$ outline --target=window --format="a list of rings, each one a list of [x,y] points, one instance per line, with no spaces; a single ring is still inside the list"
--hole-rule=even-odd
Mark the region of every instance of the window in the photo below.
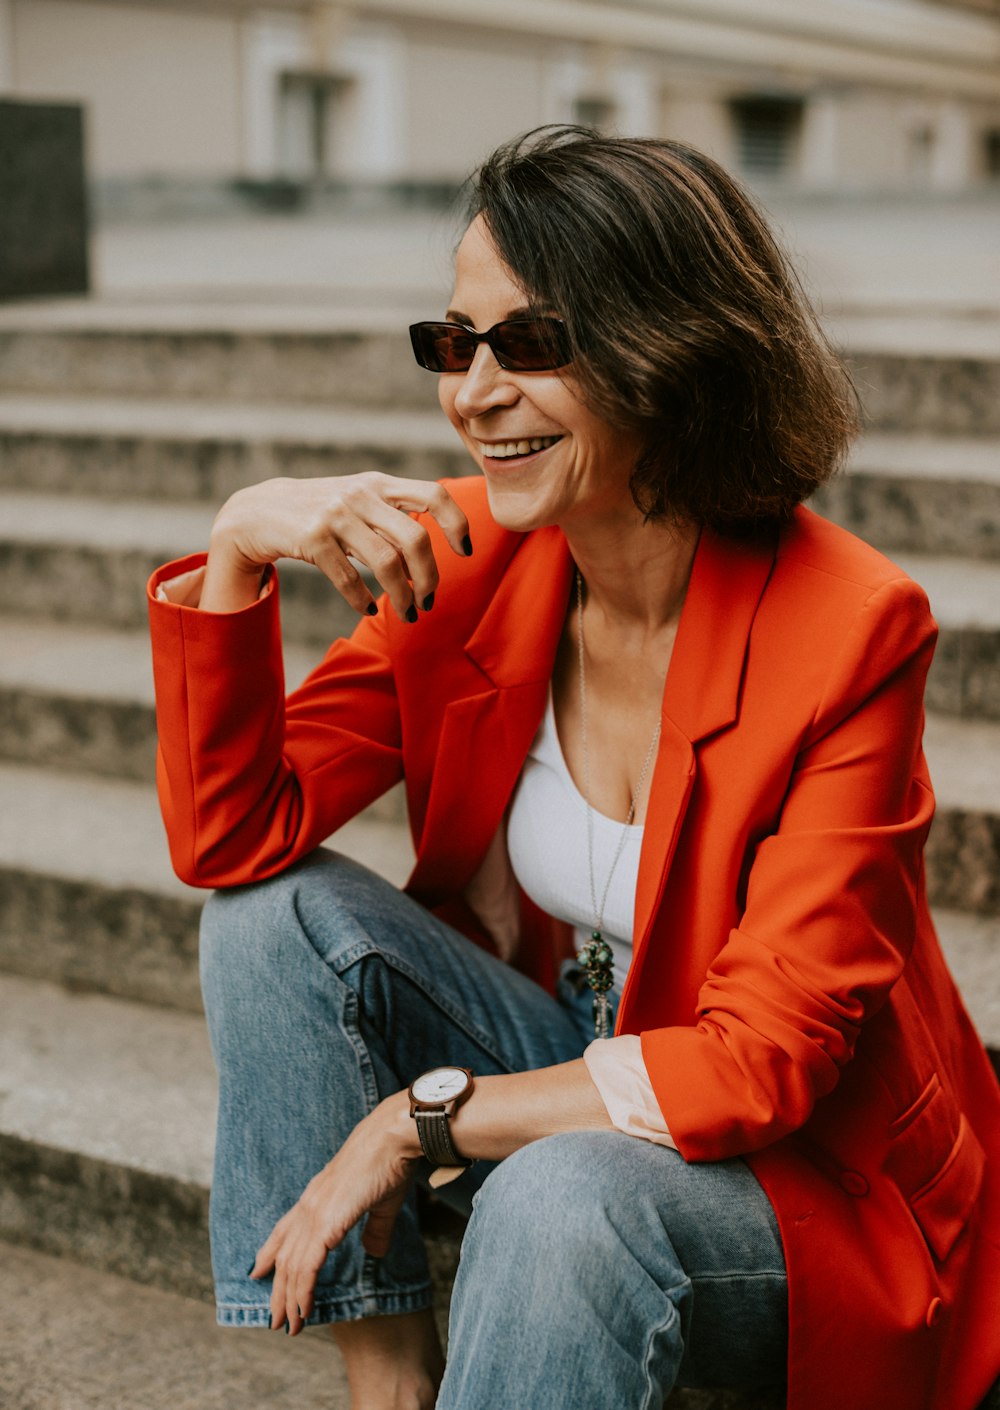
[[[578,124],[604,131],[612,126],[615,115],[615,106],[612,101],[596,96],[581,96],[576,99],[573,106],[573,121]]]
[[[1000,127],[984,131],[982,144],[984,173],[990,181],[1000,181]]]
[[[349,86],[349,80],[325,72],[285,71],[280,78],[279,124],[280,128],[279,147],[283,174],[294,179],[311,180],[330,175],[333,167],[333,145],[339,105]]]
[[[737,161],[742,170],[751,176],[780,176],[788,174],[794,164],[797,143],[801,127],[804,103],[800,98],[772,95],[750,95],[730,101],[730,111],[736,133]]]

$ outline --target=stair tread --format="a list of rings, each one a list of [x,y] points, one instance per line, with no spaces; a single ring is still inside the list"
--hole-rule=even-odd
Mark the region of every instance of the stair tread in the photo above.
[[[81,546],[107,552],[136,549],[172,558],[207,549],[215,508],[208,504],[137,501],[107,501],[81,496],[53,496],[12,491],[0,494],[0,533],[4,539],[30,543]]]
[[[350,1401],[342,1364],[326,1328],[312,1328],[293,1340],[281,1335],[239,1333],[218,1329],[211,1304],[11,1243],[0,1244],[7,1288],[31,1290],[30,1296],[11,1295],[4,1300],[5,1337],[2,1357],[5,1403],[9,1410],[220,1410],[240,1404],[294,1405],[299,1410],[348,1410]]]
[[[934,909],[934,920],[945,957],[971,1017],[984,1043],[995,1051],[1000,1050],[1000,917],[977,916],[954,910]]]
[[[932,436],[920,434],[899,434],[868,432],[852,448],[847,470],[849,474],[855,472],[873,473],[890,478],[969,481],[1000,485],[1000,439],[993,437]]]
[[[151,704],[154,696],[148,633],[4,616],[0,616],[0,686],[47,692],[70,698],[104,699]],[[321,657],[321,652],[285,642],[284,652],[287,689],[295,688]]]
[[[1000,722],[951,718],[946,716],[928,715],[925,726],[924,745],[938,806],[981,811],[995,814],[1000,812]]]
[[[276,440],[328,443],[364,443],[387,449],[408,448],[455,450],[461,446],[453,429],[438,410],[353,409],[320,406],[133,397],[0,394],[0,432],[153,437],[195,441],[224,439],[245,442]]]
[[[827,332],[839,347],[852,354],[866,353],[898,356],[904,358],[928,357],[1000,360],[1000,321],[993,317],[963,317],[945,312],[937,313],[881,312],[875,309],[834,314],[824,319]]]
[[[85,300],[51,299],[0,306],[0,333],[114,333],[195,336],[206,334],[320,335],[345,333],[404,333],[410,320],[437,316],[448,291],[428,288],[385,292],[384,301],[373,297],[377,290],[351,291],[313,290],[307,298],[285,297],[279,288],[268,298],[266,290],[235,290],[231,298],[217,298],[208,290],[198,290],[197,297],[186,297],[182,289],[163,299],[144,297],[141,292],[117,298],[95,295]]]
[[[893,552],[890,556],[893,561],[924,588],[928,595],[933,613],[941,625],[964,625],[995,629],[1000,626],[1000,563],[959,557]]]
[[[171,871],[166,840],[153,788],[149,785],[87,775],[54,772],[15,764],[0,764],[0,793],[6,804],[0,811],[0,867],[59,875],[73,880],[95,882],[111,888],[137,887],[159,895],[181,896],[200,903],[206,892],[184,885]],[[403,824],[362,816],[354,819],[336,833],[331,844],[402,886],[412,866],[413,851],[408,831]]]
[[[81,546],[100,551],[140,550],[167,559],[206,549],[214,513],[213,506],[188,503],[157,503],[154,508],[149,501],[103,501],[81,496],[55,496],[11,491],[0,493],[0,534],[5,541],[35,544]],[[910,553],[893,553],[892,560],[926,589],[935,615],[943,625],[1000,628],[1000,563],[958,557]],[[301,570],[298,564],[285,564],[285,569]]]
[[[65,699],[95,699],[151,706],[153,690],[147,633],[139,631],[115,630],[0,616],[0,687],[49,694]],[[939,804],[995,811],[1000,803],[1000,723],[929,714],[924,740]],[[285,646],[286,681],[290,690],[299,683],[318,661],[322,653],[290,643]]]
[[[0,1032],[0,1130],[3,1134],[204,1186],[210,1184],[216,1107],[216,1078],[205,1023],[199,1016],[94,993],[76,994],[48,982],[0,975],[0,1003],[5,1017]]]

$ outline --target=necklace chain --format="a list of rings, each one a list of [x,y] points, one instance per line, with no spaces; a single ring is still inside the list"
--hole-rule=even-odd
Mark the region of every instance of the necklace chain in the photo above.
[[[593,810],[590,799],[591,791],[583,613],[583,577],[577,570],[576,577],[578,667],[584,783],[584,799],[586,806],[588,864],[591,904],[595,919],[590,943],[581,950],[578,959],[583,966],[594,995],[594,1012],[595,1030],[598,1037],[608,1037],[610,1027],[607,994],[613,983],[613,954],[602,933],[605,908],[613,877],[624,848],[646,778],[655,755],[661,732],[661,717],[658,712],[656,725],[638,778],[598,904],[595,876],[593,836],[594,831]]]

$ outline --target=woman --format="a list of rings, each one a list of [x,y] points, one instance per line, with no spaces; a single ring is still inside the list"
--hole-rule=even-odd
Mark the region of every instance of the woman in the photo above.
[[[211,1228],[221,1322],[299,1331],[307,1321],[333,1323],[357,1407],[658,1407],[674,1384],[786,1385],[793,1410],[973,1410],[1000,1367],[1000,1336],[989,1304],[998,1266],[996,1083],[941,958],[924,895],[921,853],[934,806],[921,750],[923,685],[936,633],[921,591],[881,555],[798,506],[836,466],[855,424],[851,393],[759,215],[718,165],[684,146],[558,129],[501,148],[479,172],[446,320],[413,328],[416,357],[439,376],[440,401],[483,476],[435,485],[375,475],[269,483],[238,492],[218,514],[208,555],[165,567],[151,582],[163,805],[176,871],[192,884],[218,887],[203,924],[204,989],[222,1090]],[[274,563],[287,556],[316,564],[361,615],[358,627],[284,704]],[[403,776],[417,860],[405,894],[316,845]],[[428,1168],[445,1198],[475,1202],[454,1293],[444,1380],[410,1186]],[[350,559],[367,564],[386,591],[378,606]]]

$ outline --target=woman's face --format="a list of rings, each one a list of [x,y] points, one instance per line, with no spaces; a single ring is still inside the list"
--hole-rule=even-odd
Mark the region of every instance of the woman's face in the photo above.
[[[502,370],[488,345],[480,343],[469,371],[439,375],[439,402],[485,476],[491,512],[500,525],[520,532],[556,523],[566,528],[623,514],[631,518],[637,513],[627,486],[641,447],[637,436],[613,428],[586,407],[570,367],[550,372],[514,372]],[[498,255],[481,218],[475,219],[465,234],[457,251],[455,291],[446,318],[484,332],[496,323],[528,312],[529,298]],[[510,445],[541,440],[544,447],[511,456],[503,454]]]

